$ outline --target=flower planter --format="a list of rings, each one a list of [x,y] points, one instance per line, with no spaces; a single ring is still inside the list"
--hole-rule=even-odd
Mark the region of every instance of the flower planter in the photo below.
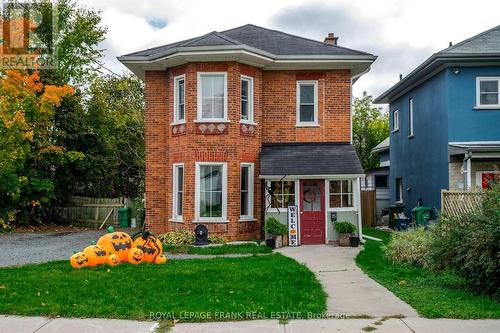
[[[351,246],[350,245],[350,235],[348,234],[339,234],[339,245],[345,247]]]
[[[360,242],[360,241],[359,237],[355,236],[350,236],[349,238],[350,246],[353,247],[358,247]]]

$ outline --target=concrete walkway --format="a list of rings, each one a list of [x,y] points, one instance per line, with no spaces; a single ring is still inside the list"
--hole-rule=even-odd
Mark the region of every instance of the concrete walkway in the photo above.
[[[0,332],[11,333],[140,333],[154,332],[159,333],[207,333],[226,332],[245,333],[300,333],[304,332],[311,333],[321,332],[362,333],[371,327],[376,328],[376,333],[433,333],[437,332],[444,333],[500,333],[500,320],[465,320],[409,318],[397,319],[393,318],[385,320],[377,319],[335,319],[313,320],[292,320],[287,323],[281,323],[276,320],[265,320],[230,322],[190,323],[179,323],[169,329],[159,329],[156,323],[124,320],[102,319],[77,319],[33,317],[5,316],[0,315]]]
[[[322,245],[281,248],[275,251],[294,259],[299,262],[304,264],[316,274],[328,296],[327,303],[327,312],[331,315],[343,314],[349,316],[367,315],[373,317],[391,316],[402,315],[406,317],[417,317],[418,315],[416,311],[385,288],[370,278],[357,267],[354,260],[361,248],[339,247]]]

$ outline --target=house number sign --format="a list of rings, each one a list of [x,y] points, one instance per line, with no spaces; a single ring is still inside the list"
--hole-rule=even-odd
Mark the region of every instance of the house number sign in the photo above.
[[[288,245],[291,246],[298,246],[298,206],[288,206],[288,218],[289,236],[289,240]]]

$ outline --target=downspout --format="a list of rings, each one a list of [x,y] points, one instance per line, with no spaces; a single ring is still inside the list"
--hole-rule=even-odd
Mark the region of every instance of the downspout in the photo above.
[[[365,74],[369,72],[371,68],[371,66],[364,71],[358,74],[351,77],[350,82],[350,143],[352,146],[353,140],[353,134],[352,121],[353,101],[352,87],[355,81],[360,77]]]
[[[470,190],[471,186],[471,160],[472,156],[471,152],[467,151],[464,155],[463,165],[464,173],[464,190]]]

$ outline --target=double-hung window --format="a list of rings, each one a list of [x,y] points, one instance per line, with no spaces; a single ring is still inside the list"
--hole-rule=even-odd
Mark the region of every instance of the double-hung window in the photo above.
[[[296,103],[297,107],[297,126],[318,126],[318,81],[297,81]]]
[[[476,82],[476,108],[500,108],[500,77],[477,77]]]
[[[227,192],[227,163],[209,162],[198,162],[196,165],[196,195],[195,200],[196,218],[197,220],[216,221],[226,220]]]
[[[174,78],[174,123],[181,123],[185,122],[185,75],[181,75]]]
[[[331,180],[329,186],[329,208],[348,208],[354,206],[353,197],[353,180]]]
[[[397,132],[399,129],[399,112],[398,110],[394,110],[392,114],[392,132]]]
[[[403,201],[403,189],[402,178],[396,178],[395,181],[395,192],[396,202],[398,203],[402,203]]]
[[[411,137],[415,136],[414,135],[414,107],[413,98],[410,98],[409,101],[409,105],[408,124],[409,132],[408,136]]]
[[[253,123],[253,83],[253,78],[246,76],[241,76],[241,113],[240,118],[241,122]]]
[[[240,186],[240,219],[244,220],[253,218],[253,164],[249,163],[241,163]]]
[[[198,73],[198,80],[197,84],[198,92],[198,101],[197,105],[198,113],[198,121],[227,121],[227,72],[208,72],[206,73]]]
[[[183,206],[184,172],[184,164],[174,164],[173,167],[173,219],[178,220],[182,220],[183,210]]]

